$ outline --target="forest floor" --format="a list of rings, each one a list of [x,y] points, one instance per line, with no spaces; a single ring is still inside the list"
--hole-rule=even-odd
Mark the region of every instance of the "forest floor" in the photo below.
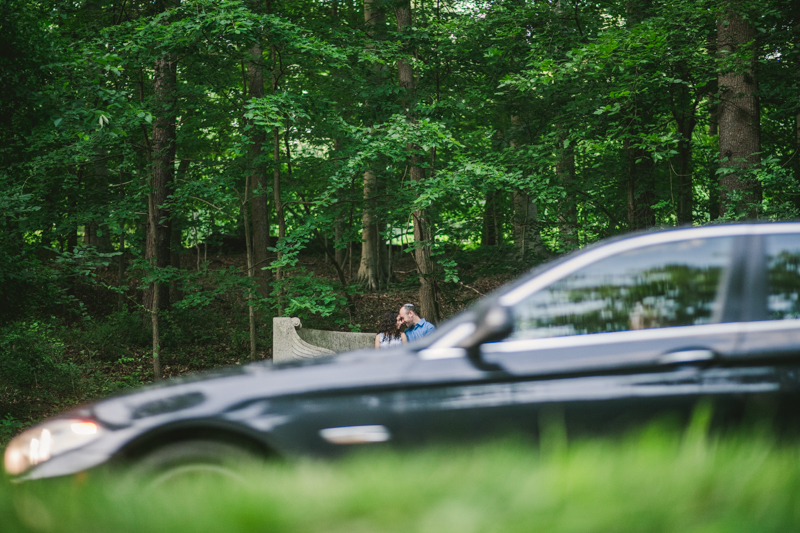
[[[38,381],[28,394],[20,394],[12,388],[0,389],[0,445],[29,425],[70,408],[153,381],[150,319],[137,307],[142,295],[135,288],[139,280],[131,280],[124,309],[119,311],[117,294],[98,284],[76,284],[73,293],[84,309],[81,315],[65,312],[47,319],[26,321],[18,350],[37,350],[54,361],[58,371],[46,375],[40,372],[33,377]],[[171,309],[161,314],[161,358],[163,377],[170,378],[223,366],[249,363],[248,309],[242,291],[230,291],[214,298],[203,308]],[[350,288],[357,312],[352,318],[345,306],[326,317],[311,315],[302,317],[305,328],[369,332],[376,331],[383,312],[396,310],[406,302],[417,302],[419,282],[413,258],[404,254],[394,261],[395,276],[389,286],[375,292],[368,292],[353,284]],[[457,258],[460,281],[440,284],[438,300],[443,320],[454,315],[523,271],[524,267],[509,260],[509,249],[498,248],[461,253]],[[269,360],[272,355],[272,312],[260,312],[257,320],[258,357]],[[299,265],[315,276],[330,279],[333,287],[339,286],[334,268],[321,256],[301,256]],[[243,272],[246,262],[244,254],[208,255],[208,268],[214,271],[238,266]],[[116,267],[98,273],[98,278],[111,287],[117,284]],[[191,268],[196,262],[196,256],[186,254],[182,266]],[[346,273],[356,274],[358,262],[353,260],[352,271],[346,267]]]

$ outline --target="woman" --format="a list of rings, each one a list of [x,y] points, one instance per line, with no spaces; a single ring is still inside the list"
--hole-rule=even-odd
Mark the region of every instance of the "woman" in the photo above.
[[[398,347],[407,342],[407,338],[404,332],[400,331],[398,324],[399,323],[397,314],[393,312],[386,312],[383,317],[378,333],[375,337],[375,349],[388,349]]]

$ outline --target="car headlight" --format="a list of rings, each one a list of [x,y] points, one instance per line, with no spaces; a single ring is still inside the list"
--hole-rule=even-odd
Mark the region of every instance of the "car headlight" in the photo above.
[[[48,460],[53,456],[78,448],[98,438],[104,430],[100,425],[90,420],[80,419],[56,419],[41,424],[22,433],[13,439],[5,450],[4,462],[6,471],[12,475],[19,475],[34,466]]]

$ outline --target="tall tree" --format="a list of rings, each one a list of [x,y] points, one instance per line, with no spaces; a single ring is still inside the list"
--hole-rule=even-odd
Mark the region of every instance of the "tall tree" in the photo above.
[[[759,166],[761,146],[760,109],[754,51],[755,29],[743,14],[743,5],[736,2],[729,2],[719,18],[717,26],[717,48],[721,62],[718,84],[720,93],[720,102],[718,107],[719,151],[721,174],[719,182],[721,190],[720,215],[756,217],[754,204],[761,199],[758,184],[749,171]]]
[[[436,298],[435,266],[431,256],[432,237],[432,223],[428,209],[421,209],[413,212],[415,248],[414,252],[421,283],[419,294],[419,300],[421,316],[435,323],[439,321],[440,316]],[[399,83],[404,92],[404,107],[410,122],[414,123],[416,119],[415,112],[415,89],[414,70],[408,57],[403,57],[398,62],[398,73]],[[418,154],[420,147],[409,144],[408,149],[412,154],[409,160],[409,174],[411,181],[419,184],[425,180],[425,171],[421,166]],[[402,33],[412,25],[412,15],[410,1],[406,0],[396,4],[395,13],[398,32]]]
[[[269,240],[270,233],[268,191],[265,173],[265,156],[263,148],[266,142],[266,131],[262,128],[252,128],[248,153],[248,169],[252,190],[250,194],[251,200],[252,226],[252,249],[254,273],[258,280],[260,294],[264,299],[270,295],[270,274],[267,268]],[[250,99],[259,99],[264,97],[264,68],[262,43],[258,41],[247,50],[247,94]],[[259,13],[263,11],[259,3],[251,0],[248,4],[249,9],[255,13]]]
[[[377,220],[377,204],[375,199],[378,187],[378,178],[374,168],[368,168],[363,175],[363,196],[361,258],[357,275],[357,280],[366,286],[367,290],[374,291],[379,289],[381,278],[379,271],[380,265],[379,238]],[[375,42],[383,39],[385,31],[385,11],[380,4],[380,0],[364,0],[364,18],[367,28],[368,48],[376,50]],[[372,68],[372,84],[381,85],[385,66],[376,63]],[[374,113],[379,106],[377,101],[368,101],[367,105]]]
[[[168,52],[155,60],[154,90],[155,104],[155,117],[150,143],[152,148],[148,202],[148,228],[145,257],[153,267],[160,269],[170,265],[171,220],[168,202],[174,187],[176,144],[177,70],[177,59],[174,53]],[[145,306],[150,310],[152,322],[153,340],[154,374],[157,380],[161,378],[159,312],[169,304],[169,285],[153,281],[145,294]],[[167,9],[175,5],[168,4]]]

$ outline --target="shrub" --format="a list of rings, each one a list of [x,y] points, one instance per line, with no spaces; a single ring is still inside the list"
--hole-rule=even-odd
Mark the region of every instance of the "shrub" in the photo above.
[[[123,348],[127,346],[140,347],[148,347],[151,341],[151,330],[149,322],[143,321],[140,314],[121,311],[112,314],[104,319],[97,319],[87,322],[82,330],[74,330],[72,334],[74,343],[88,350],[101,360],[108,362],[114,362],[125,355]]]
[[[51,399],[60,395],[74,384],[78,368],[64,359],[64,343],[55,333],[55,328],[50,324],[35,320],[14,322],[0,329],[0,395],[0,411],[14,414],[17,405],[26,397],[35,396],[44,399]]]

